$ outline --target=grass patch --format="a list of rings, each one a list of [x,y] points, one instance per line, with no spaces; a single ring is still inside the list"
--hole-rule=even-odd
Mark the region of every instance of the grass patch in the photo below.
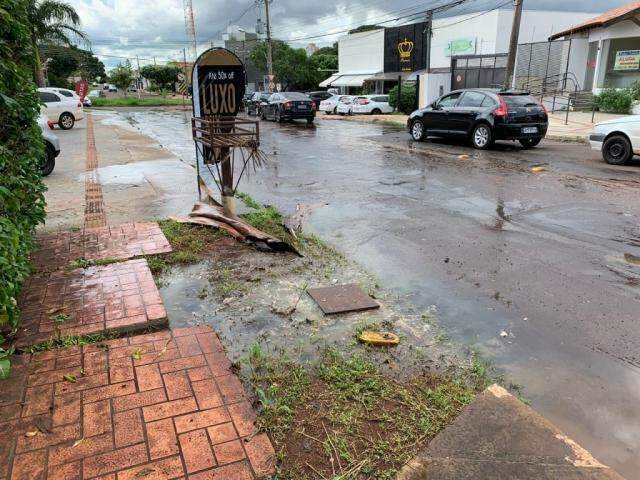
[[[92,103],[92,107],[103,107],[126,106],[156,106],[179,105],[183,104],[182,98],[171,98],[169,97],[165,98],[161,97],[143,98],[138,99],[136,96],[131,96],[127,97],[105,98],[91,98]],[[188,107],[191,102],[189,99],[185,99],[185,103]]]
[[[155,275],[163,273],[168,270],[174,265],[180,265],[193,264],[203,260],[204,254],[212,243],[221,237],[227,234],[223,231],[209,227],[177,222],[173,220],[164,220],[159,222],[160,227],[173,249],[172,253],[161,255],[155,255],[146,257],[151,272]]]
[[[236,192],[235,196],[243,201],[247,207],[252,208],[258,210],[263,208],[263,206],[254,199],[248,194],[243,192]]]
[[[84,269],[87,268],[97,266],[103,266],[119,262],[120,260],[113,258],[98,259],[94,260],[88,260],[83,258],[79,258],[69,262],[65,268],[67,270],[72,270],[80,268]]]
[[[103,342],[122,337],[123,335],[114,331],[113,333],[100,333],[84,335],[76,335],[57,338],[53,338],[49,340],[32,346],[20,348],[19,353],[37,353],[74,346],[79,346],[93,344]]]
[[[480,389],[480,372],[461,371],[449,376],[421,376],[407,382],[397,382],[384,375],[362,354],[345,355],[331,349],[325,351],[320,362],[315,367],[305,368],[283,357],[267,357],[257,345],[251,349],[248,361],[251,371],[251,381],[262,408],[258,421],[259,427],[270,434],[275,443],[278,459],[278,478],[296,480],[321,478],[338,479],[374,478],[378,480],[395,478],[397,471],[425,444],[447,425],[475,396]]]

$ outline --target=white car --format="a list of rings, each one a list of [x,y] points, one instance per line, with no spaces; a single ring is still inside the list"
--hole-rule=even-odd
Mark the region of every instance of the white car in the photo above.
[[[640,115],[632,115],[606,121],[596,124],[589,138],[592,149],[601,151],[604,159],[607,163],[615,165],[621,165],[631,160],[634,154],[640,155]]]
[[[357,97],[356,100],[352,106],[352,114],[384,114],[391,113],[395,110],[389,104],[389,95],[366,95]]]
[[[352,107],[357,97],[353,96],[342,96],[339,101],[336,108],[336,113],[343,115],[352,115]]]
[[[52,132],[53,128],[53,123],[45,116],[41,113],[38,119],[38,124],[42,131],[43,138],[45,143],[45,154],[46,156],[41,168],[42,175],[47,176],[52,172],[55,166],[55,158],[59,155],[60,151],[59,138]]]
[[[53,123],[59,125],[61,129],[66,130],[73,128],[75,122],[84,118],[84,114],[82,102],[77,98],[70,98],[59,93],[46,89],[38,89],[41,105],[41,112]]]
[[[318,111],[322,111],[326,114],[333,114],[337,113],[337,106],[341,98],[349,97],[344,95],[334,95],[327,99],[320,102],[319,106]]]

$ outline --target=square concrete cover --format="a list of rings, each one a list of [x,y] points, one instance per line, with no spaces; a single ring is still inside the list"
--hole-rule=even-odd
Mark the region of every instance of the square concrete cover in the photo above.
[[[308,294],[314,299],[321,309],[326,315],[341,313],[360,311],[379,308],[379,304],[376,302],[356,284],[348,284],[330,287],[313,288],[307,290]]]

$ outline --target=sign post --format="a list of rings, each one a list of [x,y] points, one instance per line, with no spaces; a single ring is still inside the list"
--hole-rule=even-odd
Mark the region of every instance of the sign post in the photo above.
[[[239,58],[232,52],[223,48],[211,48],[203,53],[195,62],[192,73],[192,97],[193,111],[192,128],[193,138],[196,144],[196,154],[198,182],[198,192],[201,199],[203,188],[209,197],[213,198],[209,187],[211,179],[220,191],[222,205],[226,214],[235,217],[235,190],[250,161],[260,165],[263,155],[259,149],[259,131],[257,122],[236,119],[245,91],[245,68]],[[236,156],[241,157],[242,168],[234,185],[234,168]]]
[[[88,92],[88,82],[85,80],[80,80],[76,82],[75,86],[75,90],[76,94],[80,97],[82,103]]]

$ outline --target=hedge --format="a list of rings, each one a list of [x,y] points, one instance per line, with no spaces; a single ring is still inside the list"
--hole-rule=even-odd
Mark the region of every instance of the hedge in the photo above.
[[[401,97],[398,105],[398,85],[394,86],[389,92],[389,105],[406,114],[409,114],[415,110],[417,90],[414,84],[410,83],[403,83],[401,90]]]
[[[44,221],[45,214],[44,189],[39,168],[44,157],[44,146],[41,132],[37,124],[39,102],[36,89],[32,79],[32,54],[26,21],[28,0],[3,0],[0,9],[0,329],[16,329],[19,319],[17,300],[22,285],[30,270],[29,256],[34,243],[35,226]]]

